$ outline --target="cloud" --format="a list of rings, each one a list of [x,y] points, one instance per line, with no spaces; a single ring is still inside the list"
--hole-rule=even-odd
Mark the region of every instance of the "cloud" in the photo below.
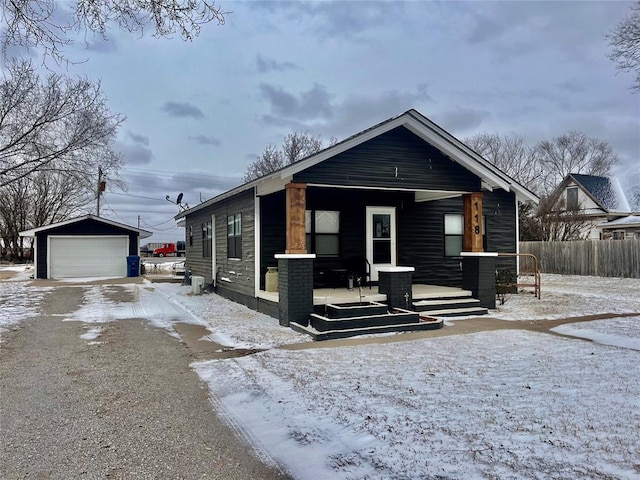
[[[377,27],[390,25],[389,17],[401,15],[405,7],[404,3],[399,1],[379,1],[357,2],[331,1],[329,2],[270,2],[277,5],[277,8],[270,4],[263,5],[272,13],[284,15],[288,22],[294,22],[298,23],[304,20],[309,29],[322,38],[346,37],[352,40]]]
[[[86,48],[87,50],[98,53],[113,53],[118,51],[118,46],[117,42],[115,38],[106,39],[96,36],[96,41],[90,42],[85,42]]]
[[[325,87],[316,83],[310,90],[301,93],[297,96],[287,92],[282,87],[272,85],[265,83],[261,83],[260,88],[262,96],[268,101],[272,114],[264,117],[263,120],[269,123],[278,123],[278,119],[301,120],[308,120],[320,118],[327,119],[332,118],[332,110],[330,102],[330,96]]]
[[[274,71],[281,72],[292,70],[298,70],[301,68],[295,64],[291,62],[278,62],[275,60],[266,58],[259,54],[256,57],[256,62],[259,73],[266,73],[270,71]]]
[[[267,124],[282,127],[286,127],[291,131],[301,131],[308,130],[313,133],[329,137],[334,136],[341,138],[366,128],[378,122],[399,114],[412,108],[420,109],[423,104],[432,102],[425,84],[421,84],[413,91],[386,90],[373,94],[356,94],[347,96],[342,102],[331,102],[332,97],[323,86],[319,88],[323,93],[319,96],[322,100],[322,106],[311,116],[312,108],[302,114],[298,114],[298,107],[304,103],[303,99],[310,97],[309,92],[316,90],[317,85],[312,89],[299,97],[286,92],[280,87],[263,88],[263,92],[271,102],[271,113],[262,116],[261,121]]]
[[[196,119],[201,119],[205,118],[204,113],[197,107],[189,103],[182,103],[170,101],[164,103],[161,108],[161,110],[173,117],[190,117]]]
[[[212,136],[202,135],[198,135],[196,136],[189,136],[188,139],[193,141],[198,144],[203,145],[209,145],[220,146],[221,144],[220,140],[219,139]]]
[[[133,132],[129,131],[128,133],[127,131],[127,137],[131,139],[134,143],[146,146],[150,145],[149,144],[149,138],[146,136],[137,134]]]
[[[143,136],[134,134],[129,132],[127,136],[132,139],[135,143],[128,143],[118,142],[118,150],[122,153],[124,160],[127,165],[145,165],[150,163],[154,158],[152,150],[148,148],[149,142],[148,138]]]
[[[477,110],[472,108],[456,106],[458,107],[434,113],[431,118],[449,132],[456,132],[456,135],[480,126],[484,120],[488,119],[492,115],[488,112],[483,110]]]

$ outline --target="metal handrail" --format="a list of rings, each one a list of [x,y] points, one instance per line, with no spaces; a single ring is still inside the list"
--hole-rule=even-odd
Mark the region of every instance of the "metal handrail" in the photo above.
[[[533,273],[534,279],[534,283],[520,283],[516,281],[515,287],[534,287],[534,293],[537,299],[541,299],[541,273],[538,267],[538,260],[536,256],[532,254],[528,253],[498,253],[498,256],[518,257],[532,257],[534,264],[534,269]]]

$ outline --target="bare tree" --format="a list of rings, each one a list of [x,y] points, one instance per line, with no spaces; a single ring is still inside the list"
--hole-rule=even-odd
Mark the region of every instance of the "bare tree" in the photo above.
[[[465,140],[465,144],[471,148],[502,171],[532,191],[538,191],[542,173],[536,156],[532,150],[526,143],[524,137],[516,134],[506,135],[501,135],[497,133],[481,133]]]
[[[24,245],[23,239],[18,236],[19,232],[26,229],[62,221],[82,211],[87,212],[93,210],[96,191],[96,177],[91,177],[75,172],[60,171],[36,172],[28,176],[18,179],[10,184],[0,188],[0,236],[3,240],[10,257],[14,259],[21,259]]]
[[[578,173],[592,175],[606,176],[610,174],[612,166],[619,161],[608,142],[589,137],[581,132],[572,131],[552,139],[539,142],[534,148],[537,162],[544,173],[541,186],[540,193],[549,194],[553,191],[563,178],[570,173]]]
[[[121,30],[143,34],[146,28],[153,28],[155,37],[169,37],[177,33],[185,40],[191,40],[200,34],[202,25],[212,22],[223,25],[228,14],[210,0],[140,0],[132,1],[110,0],[76,0],[70,12],[64,11],[56,0],[0,0],[1,17],[5,26],[0,36],[4,56],[10,46],[19,46],[27,48],[43,48],[45,60],[49,56],[59,63],[68,62],[63,48],[74,43],[70,33],[82,31],[95,33],[105,38],[108,26],[115,23]]]
[[[283,143],[280,149],[273,145],[267,145],[261,155],[246,168],[243,180],[247,182],[268,174],[278,169],[301,160],[320,151],[324,146],[323,142],[320,136],[313,136],[307,131],[302,133],[296,132],[289,134],[284,138]],[[332,137],[330,140],[330,145],[335,144],[338,140]]]
[[[114,147],[117,130],[123,118],[108,111],[100,86],[83,79],[69,79],[52,73],[42,81],[28,62],[17,62],[10,66],[9,75],[0,82],[0,236],[12,257],[21,258],[23,242],[17,234],[22,230],[57,222],[91,207],[97,191],[97,174],[99,166],[115,180],[122,163],[121,157]]]
[[[590,229],[595,226],[592,219],[585,215],[579,206],[571,207],[563,207],[557,200],[557,198],[550,196],[546,196],[541,199],[537,212],[537,219],[539,227],[540,240],[545,241],[558,241],[581,240],[586,239],[589,235]]]
[[[15,62],[10,65],[9,74],[0,81],[0,188],[38,171],[64,171],[94,176],[99,164],[106,171],[119,168],[122,160],[114,146],[117,130],[123,120],[122,116],[110,112],[100,86],[85,79],[69,79],[57,74],[51,74],[43,82],[29,62]]]
[[[631,7],[631,13],[625,17],[607,37],[610,45],[612,49],[608,57],[617,64],[618,71],[629,71],[635,73],[635,80],[631,90],[640,91],[640,1]]]

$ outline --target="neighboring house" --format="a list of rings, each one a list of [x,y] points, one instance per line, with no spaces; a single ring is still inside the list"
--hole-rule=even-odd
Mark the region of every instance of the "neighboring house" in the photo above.
[[[286,324],[292,312],[283,306],[283,296],[304,289],[308,269],[312,289],[347,287],[360,277],[362,283],[378,285],[381,276],[401,266],[412,272],[412,283],[462,288],[461,250],[468,237],[466,229],[475,229],[475,251],[516,253],[518,249],[518,201],[538,201],[537,197],[448,133],[415,110],[409,110],[289,166],[240,186],[178,214],[176,220],[186,219],[187,264],[193,275],[204,276],[206,284],[213,284],[219,294],[276,317]],[[267,268],[279,266],[280,297],[265,290]],[[310,261],[299,277],[292,277],[292,267],[282,261]],[[516,269],[516,260],[512,257],[497,259],[499,267]],[[496,262],[495,257],[485,282],[493,288]],[[406,304],[411,307],[410,291],[405,293]],[[282,281],[295,282],[284,288]],[[463,204],[470,208],[464,217]],[[364,288],[367,295],[378,292]],[[320,300],[316,290],[314,304]]]
[[[555,206],[562,212],[573,212],[579,221],[583,223],[582,234],[586,239],[621,239],[627,237],[640,237],[640,212],[634,212],[631,207],[626,194],[616,178],[572,173],[566,176],[553,193],[552,198]]]
[[[153,233],[89,214],[57,223],[20,232],[21,237],[35,237],[34,250],[34,278],[44,279],[48,278],[119,277],[133,276],[128,270],[127,257],[139,255],[139,239],[149,237]]]

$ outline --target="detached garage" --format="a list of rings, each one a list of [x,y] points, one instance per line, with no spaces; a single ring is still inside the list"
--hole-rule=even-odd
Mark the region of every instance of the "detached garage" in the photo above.
[[[35,237],[34,254],[35,278],[127,277],[127,256],[139,255],[139,239],[151,236],[150,232],[92,215],[87,215],[66,221],[21,232],[20,236]]]

